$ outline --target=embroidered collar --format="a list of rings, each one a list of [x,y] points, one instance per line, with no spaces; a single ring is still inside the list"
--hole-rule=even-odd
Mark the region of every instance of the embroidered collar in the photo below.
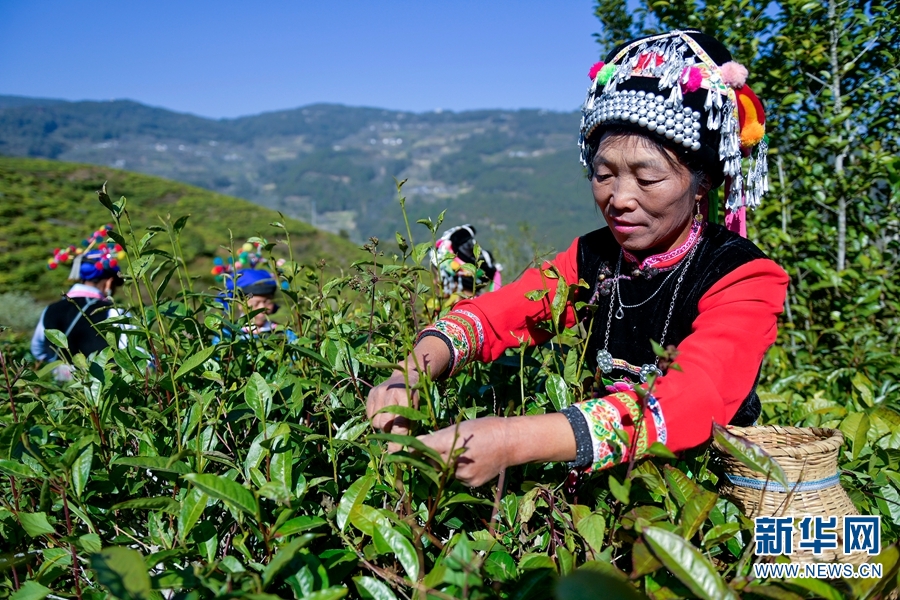
[[[644,273],[653,273],[651,269],[657,271],[666,271],[675,267],[687,254],[699,240],[702,234],[704,228],[702,223],[696,220],[693,220],[688,238],[678,247],[667,252],[649,256],[642,261],[628,251],[623,249],[623,256],[626,261],[631,264],[636,265],[635,270]]]
[[[75,283],[65,295],[70,298],[90,298],[102,300],[106,300],[107,298],[104,294],[97,289],[91,286],[79,283]]]

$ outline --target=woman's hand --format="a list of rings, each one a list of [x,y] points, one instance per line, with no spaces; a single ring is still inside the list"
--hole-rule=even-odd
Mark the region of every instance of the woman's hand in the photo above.
[[[403,435],[409,435],[410,423],[406,418],[390,413],[375,414],[384,407],[397,405],[418,407],[418,395],[417,391],[410,389],[418,383],[419,375],[415,370],[410,370],[405,377],[403,371],[395,371],[390,378],[370,390],[366,405],[367,416],[372,422],[373,428],[388,433]],[[407,388],[407,376],[409,384]]]
[[[534,462],[558,462],[574,460],[576,455],[575,435],[566,417],[559,413],[541,415],[510,417],[486,417],[462,422],[457,426],[450,426],[427,435],[419,436],[419,440],[440,453],[443,460],[448,461],[454,449],[465,449],[457,461],[456,478],[471,486],[479,486],[498,476],[505,467]]]
[[[410,425],[408,420],[398,415],[387,413],[376,414],[385,407],[393,405],[418,407],[418,393],[412,388],[418,384],[421,373],[426,373],[435,379],[447,370],[450,360],[450,352],[444,342],[434,336],[428,336],[419,341],[410,355],[388,379],[372,389],[367,398],[366,409],[368,418],[372,420],[373,428],[388,433],[403,435],[409,435]],[[393,451],[399,448],[390,443],[388,448]]]
[[[448,462],[453,451],[463,448],[463,453],[459,456],[455,475],[457,479],[470,486],[479,486],[497,477],[503,469],[510,465],[511,450],[515,447],[516,443],[511,433],[511,419],[499,417],[485,417],[459,423],[426,435],[419,436],[419,440],[440,453],[443,460]]]

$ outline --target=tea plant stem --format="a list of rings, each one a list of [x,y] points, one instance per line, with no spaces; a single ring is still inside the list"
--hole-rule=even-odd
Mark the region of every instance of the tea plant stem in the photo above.
[[[324,410],[327,424],[328,437],[329,453],[333,470],[333,476],[335,484],[339,486],[338,472],[332,434],[332,429],[331,412],[328,410]]]
[[[520,393],[522,408],[522,417],[527,414],[524,383],[525,378],[524,371],[524,362],[525,346],[522,342],[519,349],[520,357],[520,369],[519,373]]]
[[[581,381],[582,366],[585,365],[587,351],[589,346],[588,341],[590,339],[596,313],[592,312],[591,316],[585,336],[582,352],[578,363],[578,367],[575,378],[575,383],[580,383]]]
[[[11,411],[14,423],[18,422],[17,414],[15,406],[13,390],[12,387],[22,374],[22,370],[24,366],[20,369],[16,376],[12,381],[10,377],[5,353],[0,350],[0,364],[2,364]]]
[[[16,513],[18,513],[20,509],[20,498],[17,486],[16,485],[14,476],[9,476],[10,483],[13,496],[14,504]]]
[[[401,210],[407,232],[407,240],[411,249],[415,248],[414,240],[412,235],[408,217],[405,207],[406,199],[401,193],[401,189],[406,180],[397,183],[397,188]]]
[[[366,351],[371,352],[371,343],[373,335],[373,328],[375,307],[376,287],[378,281],[377,270],[377,238],[371,238],[372,242],[373,267],[372,282],[369,318],[369,329],[367,339]]]
[[[72,558],[72,574],[75,587],[76,597],[81,600],[82,596],[79,579],[78,568],[78,557],[74,545],[70,540],[69,547]],[[61,490],[62,499],[67,529],[67,534],[70,539],[72,538],[72,526],[65,487],[63,486]]]
[[[492,512],[490,520],[488,524],[488,531],[491,536],[495,538],[494,523],[499,511],[501,499],[505,490],[506,468],[503,468],[499,474]]]

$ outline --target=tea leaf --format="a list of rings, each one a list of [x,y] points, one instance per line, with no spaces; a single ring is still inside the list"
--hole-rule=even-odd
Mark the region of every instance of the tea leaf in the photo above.
[[[703,490],[697,494],[690,498],[684,505],[682,509],[679,521],[683,531],[684,538],[690,540],[706,520],[710,512],[715,506],[718,498],[717,494]]]
[[[665,480],[671,496],[680,507],[685,505],[689,500],[700,492],[700,488],[680,470],[670,465],[664,465],[663,469]]]
[[[569,406],[571,402],[570,392],[565,380],[559,375],[554,373],[548,376],[545,386],[548,396],[557,412]]]
[[[41,512],[35,513],[31,513],[20,511],[17,516],[22,526],[30,537],[37,537],[44,535],[55,533],[55,529],[49,522],[45,513]]]
[[[377,579],[366,576],[358,576],[353,578],[354,583],[361,598],[365,600],[397,600],[396,596],[387,585]]]
[[[122,600],[126,600],[150,598],[152,591],[151,581],[142,557],[137,551],[129,548],[113,546],[91,556],[91,567],[96,574],[98,581],[109,590],[113,597]]]
[[[605,520],[602,516],[596,513],[592,513],[581,519],[575,525],[577,531],[586,541],[596,556],[602,551],[606,525]]]
[[[174,379],[178,379],[202,365],[209,359],[216,350],[216,346],[208,346],[187,357],[182,363],[174,375]]]
[[[303,596],[303,600],[337,600],[346,596],[349,592],[348,588],[339,587],[332,587],[327,589],[314,592]],[[274,600],[278,597],[272,597],[272,600]]]
[[[786,488],[791,488],[780,464],[758,445],[731,433],[724,427],[713,423],[714,440],[732,456],[750,468],[774,480]]]
[[[305,535],[292,539],[289,543],[279,549],[262,573],[263,590],[271,583],[273,579],[297,554],[299,550],[307,545],[318,536],[315,534],[305,534]]]
[[[368,492],[374,484],[375,480],[375,476],[370,474],[360,478],[351,484],[340,500],[335,519],[340,530],[343,531],[346,525],[349,516],[352,510],[357,506],[363,503]]]
[[[866,445],[868,432],[870,428],[870,421],[868,416],[864,413],[851,413],[844,418],[839,427],[844,434],[851,442],[852,456],[854,460],[858,458],[859,454]]]
[[[393,528],[387,525],[382,524],[376,526],[378,532],[384,539],[403,567],[409,577],[413,581],[417,581],[419,577],[419,560],[412,543]]]
[[[654,526],[644,527],[642,536],[654,554],[662,563],[672,573],[699,598],[710,600],[737,599],[735,592],[728,586],[708,560],[692,545],[679,535]]]
[[[740,525],[737,523],[725,523],[716,525],[707,531],[702,540],[704,548],[723,543],[734,537],[737,532],[740,531]]]
[[[191,473],[183,477],[210,496],[224,501],[251,516],[259,516],[259,507],[257,499],[248,489],[233,481],[221,476],[210,474],[199,474]]]
[[[45,329],[44,334],[47,340],[57,347],[63,349],[68,349],[68,340],[64,333],[55,329]]]
[[[0,472],[16,477],[33,478],[37,478],[41,476],[29,466],[16,461],[5,459],[0,459]]]
[[[269,385],[258,372],[254,372],[250,377],[244,391],[244,398],[248,405],[260,421],[266,421],[272,406],[272,393]]]
[[[395,414],[411,421],[422,421],[427,420],[427,416],[419,410],[408,406],[396,405],[388,405],[379,410],[376,414],[380,414],[384,413]]]
[[[281,537],[286,537],[325,525],[328,523],[324,518],[304,515],[290,520],[285,523],[277,530],[275,535]]]
[[[193,488],[187,492],[181,504],[179,513],[178,528],[179,536],[183,543],[187,540],[188,536],[205,509],[208,503],[208,497],[200,488]]]
[[[174,515],[178,514],[180,507],[178,502],[171,498],[167,497],[151,497],[149,498],[139,498],[118,503],[111,507],[115,510],[128,509],[159,510]]]
[[[78,455],[71,466],[72,481],[76,497],[81,498],[85,487],[90,477],[93,454],[93,444],[87,444]]]
[[[624,483],[619,483],[617,479],[614,476],[610,475],[608,481],[610,490],[616,499],[623,504],[629,505],[631,485],[631,480],[625,480]]]
[[[29,580],[24,582],[18,590],[10,596],[10,600],[41,600],[51,593],[52,593],[52,590],[33,580]]]

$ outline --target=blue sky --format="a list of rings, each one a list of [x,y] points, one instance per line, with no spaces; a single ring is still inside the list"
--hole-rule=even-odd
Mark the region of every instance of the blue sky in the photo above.
[[[491,108],[573,110],[580,105],[588,83],[587,72],[600,53],[592,34],[600,29],[590,0],[374,0],[218,1],[196,0],[0,0],[0,94],[95,100],[127,98],[147,104],[214,118],[239,116],[321,102],[417,111]]]

